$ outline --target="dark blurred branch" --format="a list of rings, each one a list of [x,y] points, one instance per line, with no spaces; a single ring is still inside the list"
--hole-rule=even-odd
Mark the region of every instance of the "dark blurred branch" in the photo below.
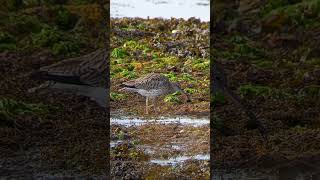
[[[108,9],[105,8],[105,5],[109,5],[108,1],[110,0],[99,0],[99,3],[103,19],[102,23],[103,29],[103,35],[105,42],[106,46],[110,45],[109,44],[109,36],[107,32],[108,30],[108,25],[110,24],[109,21],[109,13]]]
[[[110,6],[110,1],[108,0],[99,0],[99,4],[101,11],[103,19],[102,22],[102,30],[104,41],[105,46],[105,50],[104,61],[107,61],[106,74],[105,76],[106,80],[107,98],[107,105],[105,113],[106,120],[110,119],[109,105],[110,99],[109,94],[110,84],[109,71],[110,73],[109,52],[110,46],[109,42],[110,36],[110,10],[109,12]],[[106,156],[106,160],[108,163],[105,172],[107,175],[107,177],[110,177],[110,147],[108,144],[107,149]],[[109,121],[106,121],[105,126],[106,124],[106,136],[110,138],[110,134],[109,128],[110,130],[110,125]],[[111,142],[109,138],[108,143]]]

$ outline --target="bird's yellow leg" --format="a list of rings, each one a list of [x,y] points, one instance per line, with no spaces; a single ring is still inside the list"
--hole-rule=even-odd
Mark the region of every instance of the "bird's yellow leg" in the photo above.
[[[148,97],[146,97],[146,106],[145,113],[148,114]]]

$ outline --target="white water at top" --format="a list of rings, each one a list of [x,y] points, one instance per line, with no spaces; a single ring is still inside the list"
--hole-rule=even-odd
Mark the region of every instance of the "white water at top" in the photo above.
[[[155,18],[159,18],[159,17],[163,18],[168,19],[172,17],[177,18],[189,19],[191,17],[195,17],[207,22],[210,20],[210,0],[111,0],[110,9],[111,17],[115,18],[128,17],[133,17],[148,18],[146,17]]]

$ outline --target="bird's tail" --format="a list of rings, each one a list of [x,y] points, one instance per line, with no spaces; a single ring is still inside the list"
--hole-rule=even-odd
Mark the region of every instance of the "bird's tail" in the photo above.
[[[30,73],[30,76],[28,76],[32,79],[39,80],[53,81],[57,82],[73,84],[82,85],[87,85],[81,81],[79,77],[79,76],[66,75],[60,74],[50,74],[49,72],[45,71],[38,71],[36,72]]]

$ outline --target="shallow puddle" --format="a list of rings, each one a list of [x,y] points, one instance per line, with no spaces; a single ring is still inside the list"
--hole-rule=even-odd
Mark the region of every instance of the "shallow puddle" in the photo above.
[[[177,152],[185,151],[185,145],[179,144],[174,144],[170,145],[165,145],[161,147],[153,147],[149,145],[138,145],[137,147],[141,148],[142,149],[143,149],[146,154],[153,155],[160,151],[179,151]]]
[[[123,142],[122,140],[119,140],[115,141],[111,141],[110,144],[110,148],[111,148],[115,147]]]
[[[189,126],[198,127],[202,126],[209,125],[210,121],[209,119],[203,118],[198,118],[182,117],[170,118],[150,119],[130,118],[122,117],[124,118],[110,118],[110,123],[113,124],[122,125],[128,127],[135,126],[139,126],[149,124],[178,124],[184,126]]]
[[[167,159],[154,159],[149,161],[152,163],[157,164],[162,166],[166,166],[170,165],[171,166],[175,166],[184,162],[188,160],[208,160],[210,159],[210,155],[208,154],[203,154],[205,155],[198,154],[200,155],[190,156],[180,156]]]
[[[183,116],[185,117],[163,117],[155,118],[133,117],[123,112],[112,112],[110,120],[111,126],[115,126],[114,137],[118,137],[117,133],[122,134],[120,133],[130,134],[125,141],[134,142],[137,143],[130,143],[130,152],[139,152],[140,157],[149,157],[147,158],[141,158],[136,161],[141,161],[145,166],[145,168],[152,167],[150,171],[151,173],[153,168],[165,168],[178,167],[187,170],[190,164],[198,163],[206,163],[210,160],[208,140],[209,142],[208,133],[210,120],[207,116],[197,117]],[[119,140],[115,140],[110,143],[110,147],[113,148],[121,145],[123,141]],[[123,154],[123,158],[129,155]],[[167,173],[172,173],[170,169]],[[121,148],[114,148],[118,150]],[[117,151],[114,152],[116,155]],[[207,166],[206,164],[202,166]]]

